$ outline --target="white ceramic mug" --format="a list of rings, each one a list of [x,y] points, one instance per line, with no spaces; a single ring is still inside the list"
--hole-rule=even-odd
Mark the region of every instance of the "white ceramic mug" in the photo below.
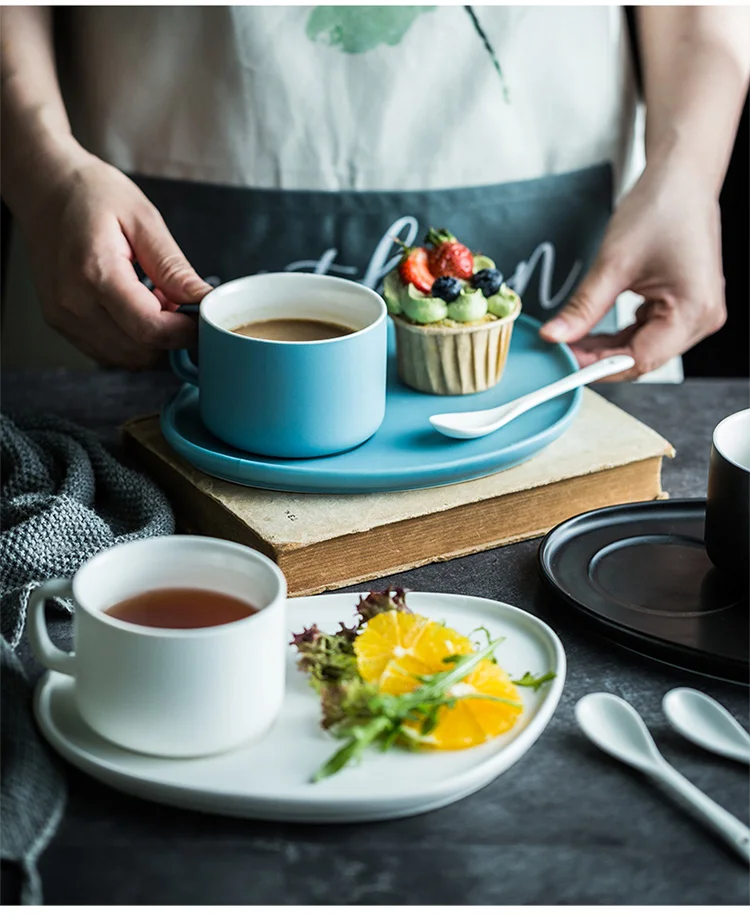
[[[202,756],[226,750],[264,734],[277,717],[283,701],[287,635],[285,623],[286,580],[278,567],[263,555],[244,546],[212,538],[188,536],[164,536],[117,545],[90,558],[71,579],[49,579],[31,595],[27,610],[30,639],[36,658],[48,668],[74,677],[75,697],[81,717],[101,736],[124,748],[153,755],[172,757]],[[155,628],[128,623],[105,613],[113,604],[148,591],[168,587],[211,590],[244,599],[259,610],[245,619],[211,627],[185,629]],[[64,652],[51,642],[45,622],[45,600],[51,597],[72,597],[75,603],[73,652]]]

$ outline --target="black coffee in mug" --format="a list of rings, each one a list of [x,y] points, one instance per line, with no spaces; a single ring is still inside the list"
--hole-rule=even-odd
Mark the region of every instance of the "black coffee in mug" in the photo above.
[[[711,451],[706,509],[705,542],[706,550],[711,561],[720,572],[747,583],[750,572],[750,408],[731,415],[719,423],[714,431]]]

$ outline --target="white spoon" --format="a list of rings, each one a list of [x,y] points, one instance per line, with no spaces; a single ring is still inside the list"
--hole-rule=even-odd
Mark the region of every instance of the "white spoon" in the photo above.
[[[662,704],[663,710],[672,727],[686,738],[699,746],[723,756],[745,763],[750,765],[750,735],[722,705],[712,698],[697,690],[683,687],[674,689],[665,695]]]
[[[459,412],[433,415],[428,420],[436,430],[447,436],[458,439],[472,439],[490,434],[528,410],[569,391],[608,376],[630,369],[635,364],[632,356],[622,354],[608,357],[546,386],[498,407],[485,410]]]
[[[660,753],[640,715],[629,703],[610,693],[594,693],[581,698],[576,705],[575,711],[578,724],[589,739],[604,751],[666,785],[693,807],[701,819],[739,853],[746,861],[750,862],[750,829],[731,814],[713,801],[669,764]]]

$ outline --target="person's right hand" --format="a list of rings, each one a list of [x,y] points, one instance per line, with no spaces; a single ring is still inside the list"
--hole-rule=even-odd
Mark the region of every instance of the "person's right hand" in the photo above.
[[[138,369],[154,365],[166,349],[186,347],[195,343],[195,323],[184,315],[174,313],[178,304],[197,302],[212,288],[198,276],[172,237],[158,211],[131,180],[115,168],[78,148],[60,159],[35,184],[33,199],[19,218],[27,245],[45,320],[84,353],[104,365]],[[153,292],[139,280],[133,264],[137,261],[154,285]]]

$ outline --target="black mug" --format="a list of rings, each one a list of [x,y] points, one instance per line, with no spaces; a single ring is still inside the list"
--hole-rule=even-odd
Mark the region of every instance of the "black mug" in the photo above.
[[[706,508],[705,539],[706,550],[713,565],[723,573],[747,583],[750,572],[750,408],[729,416],[720,422],[714,430],[711,450]]]

